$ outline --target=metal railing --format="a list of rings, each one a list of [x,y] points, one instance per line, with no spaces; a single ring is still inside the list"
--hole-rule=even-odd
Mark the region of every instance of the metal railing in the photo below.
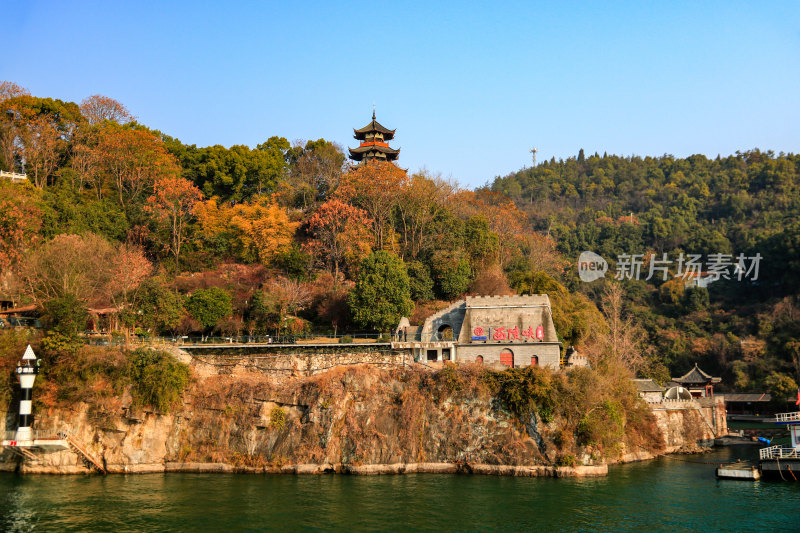
[[[795,448],[783,447],[779,445],[775,445],[768,448],[764,448],[759,451],[760,455],[760,459],[764,460],[767,459],[800,458],[800,449]]]
[[[800,412],[794,412],[790,413],[784,413],[776,414],[775,422],[779,423],[792,422],[800,422]]]
[[[55,430],[38,429],[32,431],[32,440],[58,440],[65,439],[69,433],[63,430],[59,431]],[[17,436],[17,430],[12,430],[3,432],[3,440],[14,441]]]
[[[197,345],[221,345],[232,344],[241,345],[252,344],[256,345],[263,344],[335,344],[351,340],[355,343],[391,342],[392,337],[388,335],[375,333],[331,334],[317,333],[319,334],[291,335],[259,336],[240,335],[236,336],[190,336],[158,337],[140,336],[132,335],[127,338],[118,335],[86,334],[84,338],[86,343],[90,345],[107,346],[123,346],[127,345],[158,346],[172,345],[176,346]]]
[[[27,181],[28,179],[26,174],[15,173],[11,172],[4,171],[0,171],[0,178],[4,178],[9,179],[13,182],[18,182]]]
[[[42,324],[38,318],[30,317],[2,316],[4,317],[0,317],[0,328],[9,327],[22,327],[41,328]]]

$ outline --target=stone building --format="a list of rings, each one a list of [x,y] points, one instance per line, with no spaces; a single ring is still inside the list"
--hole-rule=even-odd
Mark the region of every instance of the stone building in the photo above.
[[[527,296],[469,296],[428,317],[422,326],[411,325],[407,319],[403,318],[396,329],[392,347],[409,351],[415,361],[435,363],[444,361],[479,362],[491,366],[506,367],[545,366],[555,369],[559,369],[561,346],[553,323],[550,303],[548,295],[531,295]]]
[[[651,379],[633,379],[640,397],[649,403],[658,403],[663,401],[663,399],[665,388],[659,385]]]

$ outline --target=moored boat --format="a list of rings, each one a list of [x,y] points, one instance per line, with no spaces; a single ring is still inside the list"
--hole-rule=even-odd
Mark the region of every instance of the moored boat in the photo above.
[[[800,412],[776,414],[775,424],[786,424],[789,430],[791,438],[791,447],[784,447],[777,445],[761,449],[759,465],[763,478],[777,478],[787,481],[800,481]]]

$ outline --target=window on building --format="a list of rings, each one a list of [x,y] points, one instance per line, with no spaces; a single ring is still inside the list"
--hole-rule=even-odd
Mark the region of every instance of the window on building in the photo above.
[[[538,366],[539,362],[539,360],[538,356],[532,356],[530,365],[533,366]]]
[[[438,358],[438,351],[436,350],[427,350],[427,360],[430,361],[436,361]]]
[[[512,351],[508,349],[504,349],[500,354],[500,363],[507,366],[514,368],[514,355]]]
[[[484,361],[484,359],[482,355],[478,355],[476,358],[476,362],[479,364],[483,365]]]
[[[448,362],[451,358],[451,350],[448,348],[443,348],[442,351],[442,360],[448,360]]]

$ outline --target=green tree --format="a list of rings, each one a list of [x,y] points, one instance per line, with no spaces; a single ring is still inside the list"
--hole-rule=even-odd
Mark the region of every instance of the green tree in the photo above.
[[[440,251],[435,253],[432,259],[432,268],[437,294],[444,299],[451,300],[456,299],[466,292],[471,281],[471,275],[469,263],[460,252],[452,252]]]
[[[154,278],[144,281],[140,289],[140,301],[138,307],[140,324],[145,328],[156,333],[167,332],[174,332],[180,323],[184,308],[182,298],[178,294],[164,286],[158,279]]]
[[[416,301],[428,301],[434,299],[434,283],[428,266],[419,261],[412,261],[406,264],[409,277],[410,289],[411,298]]]
[[[771,372],[769,376],[765,379],[764,384],[772,397],[771,401],[776,408],[780,408],[785,407],[788,399],[796,397],[798,386],[796,382],[789,376],[785,374],[777,372]]]
[[[349,303],[354,320],[358,326],[378,331],[388,331],[396,325],[401,317],[410,315],[413,309],[413,301],[411,300],[409,280],[406,266],[400,258],[388,251],[379,251],[371,254],[362,262],[355,288],[350,294]]]
[[[280,324],[280,315],[278,303],[274,297],[261,290],[257,290],[250,299],[250,303],[246,315],[249,330],[253,333],[261,335],[267,333],[271,330],[276,330]]]
[[[231,295],[226,291],[218,287],[213,287],[208,289],[199,289],[193,292],[186,301],[185,307],[192,317],[200,323],[206,330],[210,330],[221,320],[228,317],[232,314]]]
[[[67,336],[73,337],[86,328],[89,317],[86,305],[72,293],[67,293],[55,297],[43,303],[43,316],[47,328]]]
[[[684,293],[684,304],[687,311],[691,312],[702,311],[708,308],[709,304],[709,296],[708,289],[701,287],[688,287]]]
[[[293,243],[289,248],[277,254],[274,259],[275,265],[283,271],[291,279],[297,281],[308,281],[312,270],[313,262],[313,257],[303,251],[297,243]]]

